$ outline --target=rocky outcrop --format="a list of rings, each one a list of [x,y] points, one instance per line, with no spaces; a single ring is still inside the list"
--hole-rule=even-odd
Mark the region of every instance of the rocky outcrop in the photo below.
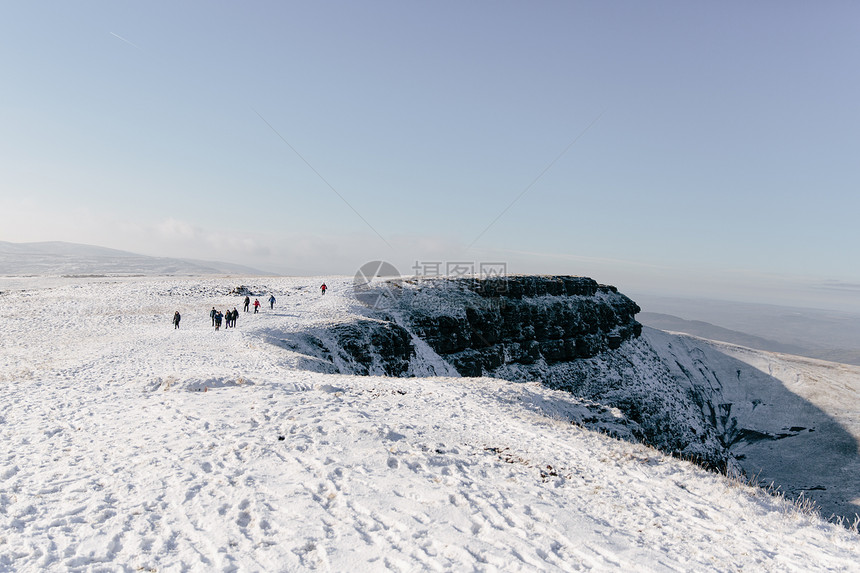
[[[728,453],[689,387],[679,386],[663,364],[640,338],[642,327],[634,318],[640,307],[614,287],[602,285],[589,278],[566,276],[516,276],[490,279],[404,279],[377,284],[359,293],[358,299],[370,307],[365,318],[291,336],[288,346],[306,356],[304,366],[319,371],[393,376],[450,375],[454,369],[460,376],[489,376],[515,381],[537,381],[621,413],[615,425],[627,427],[627,435],[665,451],[694,459],[709,467],[725,468]]]
[[[640,307],[612,286],[601,285],[589,278],[565,276],[519,276],[484,280],[435,279],[419,281],[403,281],[389,288],[383,305],[395,321],[423,341],[464,376],[489,376],[515,381],[539,381],[551,387],[568,391],[578,397],[618,409],[630,423],[629,427],[633,436],[662,450],[693,459],[707,467],[725,469],[730,456],[690,388],[679,385],[641,337],[642,327],[634,318]]]
[[[494,376],[499,369],[512,364],[539,367],[595,356],[607,350],[620,348],[621,342],[640,335],[642,327],[634,318],[640,307],[612,286],[600,285],[590,278],[563,276],[517,276],[482,280],[464,279],[432,279],[403,284],[390,306],[400,320],[464,376]]]
[[[302,356],[297,365],[301,368],[326,373],[342,373],[401,377],[413,375],[410,369],[417,358],[411,335],[402,327],[390,321],[367,319],[361,319],[303,332],[281,336],[275,343],[297,353]]]
[[[361,375],[374,374],[383,374],[387,376],[401,377],[408,374],[411,360],[416,356],[409,332],[397,325],[389,322],[362,321],[362,322],[338,326],[331,331],[342,362],[351,365],[354,372]]]

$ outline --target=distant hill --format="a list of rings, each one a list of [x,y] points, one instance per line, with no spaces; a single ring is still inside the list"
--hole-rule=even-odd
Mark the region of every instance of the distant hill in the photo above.
[[[815,347],[781,342],[742,332],[721,327],[704,321],[684,319],[673,315],[654,312],[640,312],[635,318],[644,325],[664,331],[682,333],[710,340],[728,343],[749,348],[771,352],[776,352],[849,364],[860,365],[860,351],[825,347]]]
[[[696,320],[689,320],[667,314],[651,312],[642,312],[637,315],[637,319],[644,325],[661,330],[688,334],[702,338],[724,342],[761,350],[798,355],[802,355],[806,351],[803,347],[779,342],[714,325],[707,322]]]
[[[0,241],[0,276],[56,276],[139,275],[148,276],[177,275],[190,276],[220,274],[236,274],[273,277],[273,273],[245,266],[222,262],[149,256],[97,246],[63,242],[12,243]]]

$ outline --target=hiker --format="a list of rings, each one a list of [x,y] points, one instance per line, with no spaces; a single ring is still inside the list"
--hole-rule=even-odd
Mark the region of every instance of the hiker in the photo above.
[[[246,296],[244,300],[244,312],[249,312],[250,299],[249,296]]]
[[[258,313],[258,310],[261,304],[258,299],[255,299],[253,304],[254,308],[254,314]]]
[[[214,306],[213,307],[210,313],[210,317],[212,321],[212,325],[215,326],[215,317],[217,312]]]
[[[224,319],[224,324],[225,330],[231,326],[231,321],[232,315],[231,310],[230,312],[229,309],[223,313]]]
[[[221,325],[223,317],[223,314],[219,311],[215,311],[214,320],[215,329],[216,331],[220,330]]]
[[[326,284],[324,283],[323,283],[320,288],[322,296],[323,295],[325,295],[327,288]]]
[[[231,324],[234,329],[236,326],[236,321],[239,315],[239,311],[234,307],[231,314]]]
[[[274,304],[276,300],[274,296],[275,295],[271,295],[268,300],[270,304],[270,309],[273,309]]]
[[[179,326],[181,318],[179,311],[176,311],[173,318],[173,324],[175,325],[175,329],[179,329]]]

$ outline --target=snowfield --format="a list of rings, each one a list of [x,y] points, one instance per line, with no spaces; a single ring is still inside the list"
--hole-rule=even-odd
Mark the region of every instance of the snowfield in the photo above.
[[[297,368],[302,358],[278,342],[292,333],[341,322],[365,311],[351,296],[350,279],[328,280],[329,294],[319,296],[320,278],[57,279],[0,279],[0,571],[780,571],[860,571],[860,536],[798,509],[784,501],[643,446],[610,438],[572,423],[587,411],[579,399],[537,384],[451,377],[387,378],[314,373]],[[211,308],[240,310],[236,329],[215,331],[208,315]],[[250,286],[263,305],[259,314],[242,312],[242,297],[227,293],[241,283]],[[170,323],[176,309],[183,317],[178,331]],[[268,308],[269,292],[278,297],[273,311]]]

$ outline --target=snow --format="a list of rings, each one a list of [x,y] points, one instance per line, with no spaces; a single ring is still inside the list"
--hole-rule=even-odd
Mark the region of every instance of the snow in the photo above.
[[[38,279],[0,279],[0,549],[0,571],[631,571],[860,571],[860,539],[855,533],[797,509],[789,503],[644,446],[617,440],[571,423],[585,406],[571,395],[535,384],[452,377],[414,378],[361,377],[300,370],[301,357],[278,342],[291,334],[342,322],[365,312],[352,298],[349,279],[326,279],[329,294],[319,296],[320,278],[56,279],[44,287]],[[213,331],[208,314],[211,307],[241,309],[242,297],[227,294],[240,283],[250,286],[264,305],[259,315],[241,312],[236,329]],[[183,315],[179,331],[170,323],[176,309]],[[271,292],[278,298],[273,311],[265,302]]]
[[[645,327],[643,337],[666,364],[679,371],[675,377],[696,388],[702,400],[720,406],[719,424],[738,464],[749,476],[756,476],[762,485],[777,484],[788,496],[815,501],[824,516],[834,515],[853,522],[860,512],[860,451],[860,420],[856,417],[860,403],[860,367],[756,350],[684,335],[674,335]]]

